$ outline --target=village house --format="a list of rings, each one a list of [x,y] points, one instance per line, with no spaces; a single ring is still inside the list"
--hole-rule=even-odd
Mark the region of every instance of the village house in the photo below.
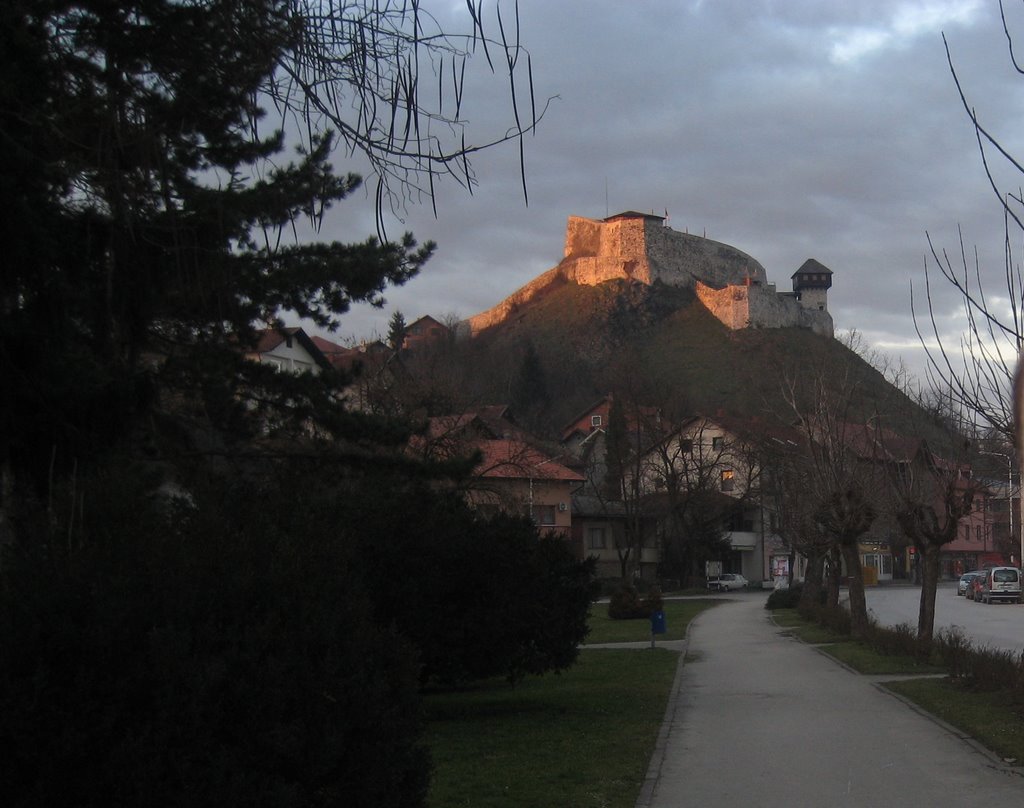
[[[479,458],[473,469],[465,491],[467,501],[483,515],[501,512],[525,515],[533,520],[544,535],[568,540],[572,538],[572,494],[584,481],[582,475],[562,464],[559,458],[540,449],[529,435],[517,425],[506,405],[481,406],[474,411],[430,418],[425,434],[414,438],[412,448],[418,455],[428,459],[450,459],[478,454]]]

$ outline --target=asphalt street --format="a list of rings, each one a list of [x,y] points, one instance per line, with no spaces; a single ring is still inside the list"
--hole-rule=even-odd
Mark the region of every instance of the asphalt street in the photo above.
[[[912,806],[934,808],[1024,804],[1024,780],[1020,770],[1005,765],[972,742],[879,688],[874,679],[854,673],[813,648],[789,637],[771,623],[764,607],[765,596],[758,593],[729,596],[728,601],[701,614],[690,626],[686,659],[679,671],[660,740],[637,808],[676,808],[693,805],[754,805],[766,808]]]
[[[937,590],[935,630],[957,628],[977,647],[989,647],[1019,652],[1024,650],[1024,605],[977,603],[955,595],[955,583],[942,583]],[[904,585],[886,585],[866,589],[866,599],[870,614],[883,625],[908,624],[916,628],[918,618],[920,587]]]

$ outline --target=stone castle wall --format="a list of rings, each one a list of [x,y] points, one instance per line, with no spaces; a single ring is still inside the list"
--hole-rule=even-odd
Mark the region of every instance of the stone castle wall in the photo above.
[[[834,332],[833,321],[827,311],[806,308],[794,294],[777,293],[771,285],[766,286],[758,284],[728,286],[719,290],[698,281],[696,292],[703,305],[718,319],[730,329],[800,327],[808,328],[817,333],[831,337]]]
[[[560,264],[526,284],[496,306],[469,319],[469,331],[473,334],[508,319],[516,309],[556,283],[568,281],[583,285],[596,285],[612,280],[625,280],[650,285],[658,281],[679,287],[694,289],[699,299],[713,314],[730,328],[799,326],[832,336],[832,320],[825,307],[825,292],[813,293],[802,302],[792,293],[779,294],[767,281],[767,272],[756,260],[734,247],[708,239],[674,231],[665,226],[661,217],[630,213],[599,220],[570,216],[567,224],[564,257]]]

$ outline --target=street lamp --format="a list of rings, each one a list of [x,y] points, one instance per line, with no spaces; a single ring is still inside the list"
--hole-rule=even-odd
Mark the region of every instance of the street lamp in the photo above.
[[[1013,502],[1014,487],[1013,484],[1013,455],[999,452],[980,451],[980,454],[985,455],[1001,457],[1007,461],[1008,477],[1007,502],[1009,524],[1008,525],[1008,534],[1010,539],[1016,538],[1014,529]],[[1024,530],[1022,530],[1019,539],[1017,566],[1024,567]],[[1024,504],[1022,504],[1022,527],[1024,527]]]

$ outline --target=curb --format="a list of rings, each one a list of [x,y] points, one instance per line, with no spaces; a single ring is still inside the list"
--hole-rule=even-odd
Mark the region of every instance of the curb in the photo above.
[[[654,790],[660,778],[661,772],[666,756],[669,736],[675,721],[675,716],[679,706],[678,701],[688,649],[690,628],[700,615],[689,621],[679,653],[679,658],[672,687],[669,694],[665,712],[647,771],[634,808],[649,808],[654,794]]]
[[[920,716],[927,719],[966,745],[974,752],[988,759],[991,767],[1009,776],[1024,777],[1024,766],[1009,764],[996,753],[960,729],[928,711],[908,698],[885,687],[887,682],[911,679],[935,678],[940,675],[870,675],[861,673],[830,654],[818,645],[806,643],[794,634],[787,634],[788,638],[801,643],[827,658],[850,673],[864,680],[877,690],[902,703]],[[773,618],[768,617],[777,628],[785,629],[776,623]]]

